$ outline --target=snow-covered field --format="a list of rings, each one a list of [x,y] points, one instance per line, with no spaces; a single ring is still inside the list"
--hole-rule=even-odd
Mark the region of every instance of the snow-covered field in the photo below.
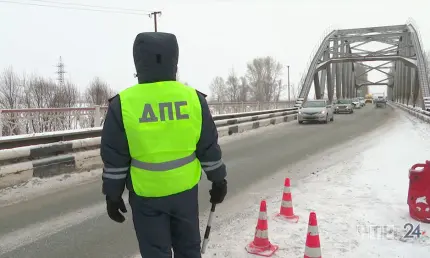
[[[218,208],[218,216],[212,230],[209,244],[205,257],[256,257],[247,254],[244,247],[252,240],[256,225],[260,200],[264,199],[268,201],[269,229],[269,237],[272,243],[280,245],[274,257],[303,257],[309,212],[314,210],[317,214],[322,253],[322,257],[411,257],[430,257],[430,224],[420,224],[421,237],[413,239],[403,239],[406,233],[405,224],[410,222],[416,227],[419,223],[408,216],[408,207],[406,203],[408,187],[408,170],[414,163],[421,163],[430,158],[430,126],[410,117],[402,115],[399,121],[391,123],[377,131],[314,157],[281,171],[273,177],[251,187],[243,195],[229,200]],[[279,210],[283,186],[283,179],[287,176],[292,177],[292,191],[295,213],[300,216],[300,221],[296,224],[274,221],[272,216]],[[296,172],[300,170],[309,172],[310,176],[302,180],[294,180]],[[205,220],[202,221],[204,229]]]

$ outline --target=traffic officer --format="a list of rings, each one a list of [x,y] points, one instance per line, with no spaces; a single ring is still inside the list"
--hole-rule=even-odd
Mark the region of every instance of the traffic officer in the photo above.
[[[217,204],[223,201],[227,192],[226,167],[222,160],[222,155],[218,140],[217,130],[204,95],[194,89],[176,81],[179,50],[176,36],[170,33],[148,32],[138,34],[134,42],[133,53],[138,80],[138,84],[122,91],[111,99],[103,128],[101,140],[101,156],[104,164],[103,175],[103,192],[106,197],[108,215],[114,221],[122,223],[125,219],[122,213],[127,212],[122,196],[125,186],[129,191],[129,202],[132,210],[133,220],[141,254],[145,258],[172,258],[171,248],[175,258],[201,258],[200,247],[201,240],[199,227],[198,184],[203,169],[212,183],[210,202]]]

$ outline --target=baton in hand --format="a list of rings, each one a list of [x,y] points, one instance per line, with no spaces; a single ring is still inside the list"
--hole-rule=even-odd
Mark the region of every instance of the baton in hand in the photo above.
[[[213,215],[215,211],[216,204],[212,204],[211,210],[209,216],[207,226],[205,231],[204,238],[201,250],[201,254],[204,254],[209,240],[209,238],[211,227],[213,216]]]

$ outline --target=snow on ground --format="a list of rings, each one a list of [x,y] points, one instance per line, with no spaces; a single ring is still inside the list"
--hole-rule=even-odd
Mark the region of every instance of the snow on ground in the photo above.
[[[204,257],[256,257],[247,254],[244,248],[253,238],[258,215],[259,202],[263,198],[268,201],[269,229],[270,240],[281,247],[274,257],[303,257],[309,212],[314,210],[317,214],[323,257],[430,257],[430,224],[421,224],[421,231],[428,233],[417,239],[402,239],[406,232],[404,225],[411,222],[415,227],[419,223],[409,218],[406,200],[408,188],[408,170],[414,163],[421,163],[430,158],[430,140],[429,125],[406,115],[401,111],[396,111],[399,115],[399,119],[362,138],[358,138],[345,145],[339,146],[323,154],[319,154],[282,171],[273,177],[253,186],[241,196],[230,199],[218,208],[207,251]],[[273,220],[273,215],[279,210],[282,192],[283,177],[288,175],[292,178],[292,190],[295,213],[301,217],[299,223],[293,224]],[[300,180],[295,180],[298,170],[309,172],[310,176]],[[387,229],[374,231],[377,226]],[[207,221],[202,220],[202,229]]]
[[[15,186],[3,189],[0,189],[0,207],[23,201],[37,197],[42,195],[46,195],[51,193],[78,185],[84,183],[88,183],[96,180],[100,180],[102,171],[101,169],[98,169],[87,172],[69,174],[65,174],[48,178],[33,178],[29,181]]]

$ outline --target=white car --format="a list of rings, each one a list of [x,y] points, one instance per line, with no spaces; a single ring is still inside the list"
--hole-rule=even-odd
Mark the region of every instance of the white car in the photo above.
[[[334,121],[334,114],[332,104],[331,106],[327,100],[309,100],[303,103],[301,108],[299,108],[297,117],[298,123],[302,124],[305,121],[313,121],[327,123],[330,121]]]
[[[354,98],[353,100],[352,98],[352,103],[354,106],[354,108],[358,109],[362,108],[361,107],[360,99],[358,98]]]

